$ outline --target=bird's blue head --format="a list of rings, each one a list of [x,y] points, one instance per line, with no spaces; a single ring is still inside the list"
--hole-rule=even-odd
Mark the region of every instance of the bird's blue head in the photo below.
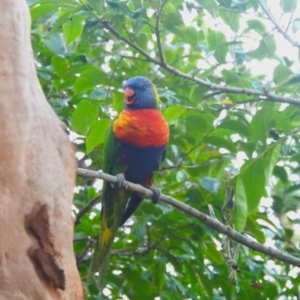
[[[132,109],[157,108],[158,108],[160,102],[156,87],[150,80],[144,77],[139,76],[128,79],[124,85],[125,108]]]

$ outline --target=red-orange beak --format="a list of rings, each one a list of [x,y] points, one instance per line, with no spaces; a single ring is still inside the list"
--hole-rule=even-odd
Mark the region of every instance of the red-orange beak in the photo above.
[[[124,95],[125,101],[127,105],[133,105],[136,99],[136,95],[133,89],[132,89],[128,87],[126,87],[124,91]]]

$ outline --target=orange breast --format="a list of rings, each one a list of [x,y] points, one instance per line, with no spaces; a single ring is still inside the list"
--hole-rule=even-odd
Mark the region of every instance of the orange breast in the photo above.
[[[115,121],[113,125],[113,130],[117,138],[118,139],[126,143],[139,147],[147,147],[151,146],[160,147],[166,145],[169,139],[169,127],[166,121],[160,112],[156,109],[150,109],[128,110],[124,109],[119,116]]]

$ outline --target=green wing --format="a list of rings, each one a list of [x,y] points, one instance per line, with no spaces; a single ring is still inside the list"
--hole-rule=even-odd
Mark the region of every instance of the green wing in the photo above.
[[[113,170],[115,162],[116,157],[119,149],[120,149],[120,142],[115,139],[115,136],[113,130],[113,124],[112,122],[110,126],[108,129],[106,136],[105,144],[104,147],[103,164],[102,166],[103,172],[111,174]],[[105,181],[104,184],[106,183]]]
[[[112,245],[124,213],[128,199],[131,193],[125,189],[114,189],[110,183],[103,181],[102,198],[101,221],[101,229],[95,250],[93,256],[88,281],[90,283],[95,272],[99,272],[98,284],[101,289],[104,282],[104,278],[108,267]],[[103,166],[103,172],[113,175],[120,173],[124,173],[126,169],[126,165],[120,162],[117,158],[120,153],[120,143],[115,138],[113,131],[112,124],[108,130],[104,149]]]

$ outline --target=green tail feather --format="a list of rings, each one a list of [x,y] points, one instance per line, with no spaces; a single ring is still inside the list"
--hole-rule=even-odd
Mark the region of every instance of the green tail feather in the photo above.
[[[98,272],[99,273],[98,278],[98,286],[101,292],[102,288],[103,290],[105,276],[107,272],[110,260],[112,245],[113,245],[114,237],[112,239],[110,245],[105,247],[106,248],[99,249],[98,246],[100,242],[101,237],[100,237],[95,250],[93,254],[91,265],[89,272],[88,279],[87,283],[90,284],[92,281],[94,277],[96,272]]]
[[[104,284],[104,280],[109,264],[112,246],[123,216],[130,193],[132,193],[124,189],[114,190],[110,186],[106,186],[105,193],[105,198],[103,204],[101,215],[101,230],[94,253],[93,254],[91,265],[88,277],[88,283],[89,285],[92,281],[95,273],[99,272],[98,285],[102,290]]]

